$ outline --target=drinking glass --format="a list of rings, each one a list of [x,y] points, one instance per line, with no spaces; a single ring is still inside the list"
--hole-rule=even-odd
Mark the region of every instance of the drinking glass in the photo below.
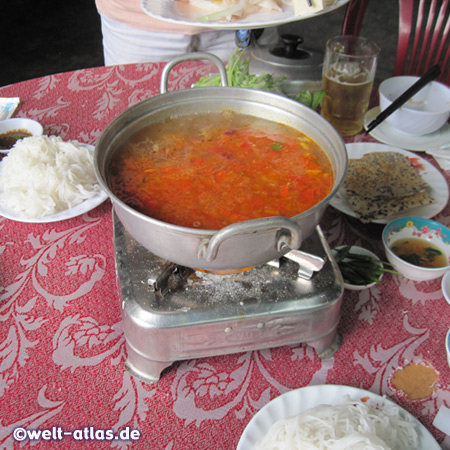
[[[366,38],[342,35],[334,37],[327,41],[323,67],[323,88],[326,92],[321,107],[321,113],[336,129],[343,136],[351,136],[357,134],[363,129],[365,112],[367,112],[375,75],[379,48],[377,44]]]

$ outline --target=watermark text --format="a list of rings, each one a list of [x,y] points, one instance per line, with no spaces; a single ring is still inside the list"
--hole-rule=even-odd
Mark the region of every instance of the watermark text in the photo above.
[[[65,430],[62,427],[54,426],[49,429],[28,429],[20,427],[14,429],[13,434],[13,439],[16,441],[60,441],[67,437],[71,437],[73,440],[80,441],[111,441],[115,440],[126,441],[136,441],[140,439],[141,435],[139,430],[127,427],[117,431],[110,429],[98,429],[91,426],[87,426],[82,428],[69,431]]]

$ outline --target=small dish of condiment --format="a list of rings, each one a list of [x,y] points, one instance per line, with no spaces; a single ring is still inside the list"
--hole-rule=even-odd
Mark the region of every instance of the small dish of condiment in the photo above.
[[[395,220],[386,225],[382,237],[387,259],[397,271],[407,278],[416,281],[424,281],[436,279],[441,277],[450,270],[450,229],[438,222],[420,217],[403,217]]]
[[[26,118],[13,118],[1,121],[0,122],[0,153],[7,153],[19,139],[21,139],[32,136],[39,136],[43,134],[43,128],[41,124],[34,120]]]

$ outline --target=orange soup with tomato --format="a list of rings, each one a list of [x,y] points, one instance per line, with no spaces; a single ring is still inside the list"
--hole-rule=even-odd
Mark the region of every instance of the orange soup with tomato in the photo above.
[[[334,174],[327,156],[316,143],[304,134],[288,126],[252,116],[235,113],[231,112],[182,116],[147,126],[139,131],[117,150],[111,163],[109,185],[113,193],[124,202],[135,209],[155,219],[184,227],[215,230],[239,221],[274,216],[292,217],[310,209],[330,193],[334,183]]]

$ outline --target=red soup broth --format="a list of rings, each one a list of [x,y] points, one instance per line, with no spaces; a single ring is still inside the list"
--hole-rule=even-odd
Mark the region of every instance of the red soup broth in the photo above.
[[[125,203],[144,214],[164,222],[185,227],[215,230],[236,222],[272,216],[293,217],[313,207],[329,194],[334,184],[333,170],[327,156],[316,143],[304,134],[291,127],[264,119],[231,112],[182,116],[147,126],[136,133],[115,152],[110,168],[109,185],[113,193]]]

